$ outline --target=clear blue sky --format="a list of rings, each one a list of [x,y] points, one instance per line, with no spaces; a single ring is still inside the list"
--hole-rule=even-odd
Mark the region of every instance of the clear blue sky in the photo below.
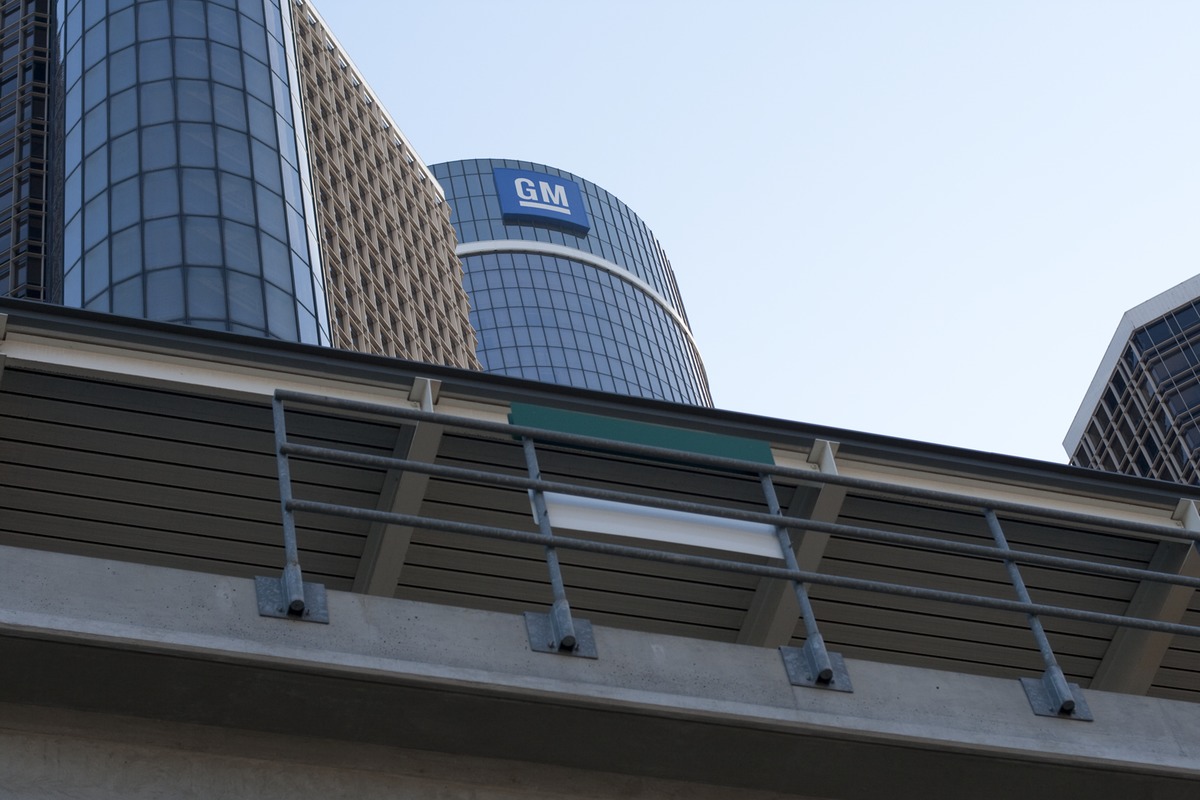
[[[514,157],[552,164],[593,180],[622,198],[652,226],[673,264],[719,408],[1062,462],[1061,441],[1123,311],[1200,271],[1200,1],[1021,0],[718,2],[670,0],[584,2],[326,0],[314,4],[426,162],[476,157]]]

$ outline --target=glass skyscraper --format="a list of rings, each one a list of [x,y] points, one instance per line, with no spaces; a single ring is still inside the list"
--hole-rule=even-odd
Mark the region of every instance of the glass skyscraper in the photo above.
[[[1200,483],[1200,276],[1196,276],[1128,311],[1122,319],[1063,444],[1074,465],[1196,485]]]
[[[284,0],[179,0],[67,0],[57,20],[62,80],[62,303],[102,311],[319,344],[331,343],[296,71],[290,9]]]
[[[700,405],[712,405],[704,368],[695,344],[669,261],[650,229],[631,209],[605,189],[563,170],[531,162],[499,159],[476,159],[431,165],[450,203],[471,306],[471,320],[479,336],[478,356],[486,371],[574,386]]]
[[[309,3],[293,0],[12,0],[0,3],[0,293],[112,313],[467,367],[478,367],[449,212],[440,188]]]
[[[50,0],[11,0],[0,4],[0,295],[40,300],[45,298],[49,224],[47,171],[50,152],[50,86],[55,71],[51,53],[53,43]]]
[[[651,230],[628,206],[600,186],[561,170],[531,162],[475,160],[425,166],[310,3],[291,0],[0,0],[0,294],[52,301],[89,310],[471,368],[578,387],[705,406],[713,401],[670,263]]]

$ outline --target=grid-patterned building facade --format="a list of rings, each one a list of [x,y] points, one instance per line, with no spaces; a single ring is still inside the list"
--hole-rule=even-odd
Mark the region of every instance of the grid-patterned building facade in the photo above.
[[[297,0],[25,0],[0,5],[0,294],[56,301],[93,310],[467,367],[478,366],[448,209],[439,186],[371,94],[314,9]]]
[[[475,343],[449,209],[441,188],[394,121],[378,101],[311,4],[297,8],[294,26],[310,156],[327,280],[335,347],[477,369]]]
[[[47,217],[47,172],[49,149],[50,82],[53,75],[51,9],[51,0],[9,0],[0,5],[0,295],[41,300],[45,295],[49,223]]]
[[[699,405],[712,405],[706,374],[694,340],[670,262],[652,231],[636,213],[606,189],[564,170],[532,162],[502,159],[473,159],[431,165],[452,206],[466,288],[471,298],[471,319],[479,336],[478,352],[484,371],[590,389]]]
[[[1200,276],[1196,276],[1128,311],[1120,323],[1063,444],[1073,465],[1191,484],[1200,484]]]

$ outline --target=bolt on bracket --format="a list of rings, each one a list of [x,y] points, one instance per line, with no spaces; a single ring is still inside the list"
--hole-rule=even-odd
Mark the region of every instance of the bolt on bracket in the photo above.
[[[255,581],[256,596],[260,616],[291,619],[309,622],[329,624],[329,617],[326,590],[323,584],[303,582],[303,608],[298,612],[292,611],[286,599],[287,593],[283,577],[272,577],[256,576]]]
[[[1039,678],[1020,678],[1020,682],[1025,692],[1032,709],[1036,715],[1091,722],[1094,718],[1078,684],[1056,684],[1049,671]]]
[[[574,636],[573,644],[560,638],[551,615],[525,611],[524,618],[530,646],[533,651],[594,659],[598,656],[591,623],[587,620],[576,618],[572,620]]]
[[[852,684],[842,656],[837,653],[831,653],[812,647],[814,641],[810,640],[801,648],[783,646],[779,648],[790,682],[794,686],[803,686],[843,692],[853,692]]]

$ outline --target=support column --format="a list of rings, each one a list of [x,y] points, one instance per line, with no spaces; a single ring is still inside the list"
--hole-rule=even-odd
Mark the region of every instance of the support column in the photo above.
[[[788,644],[796,627],[800,610],[794,594],[786,581],[762,578],[759,582],[737,639],[737,643],[768,647],[784,646]],[[845,487],[823,484],[815,493],[797,492],[785,513],[791,517],[803,517],[826,522],[836,522],[846,495]],[[805,571],[818,571],[829,538],[828,534],[789,529],[799,568]],[[809,455],[809,462],[817,465],[819,471],[826,474],[837,475],[836,460],[837,443],[817,439]]]

